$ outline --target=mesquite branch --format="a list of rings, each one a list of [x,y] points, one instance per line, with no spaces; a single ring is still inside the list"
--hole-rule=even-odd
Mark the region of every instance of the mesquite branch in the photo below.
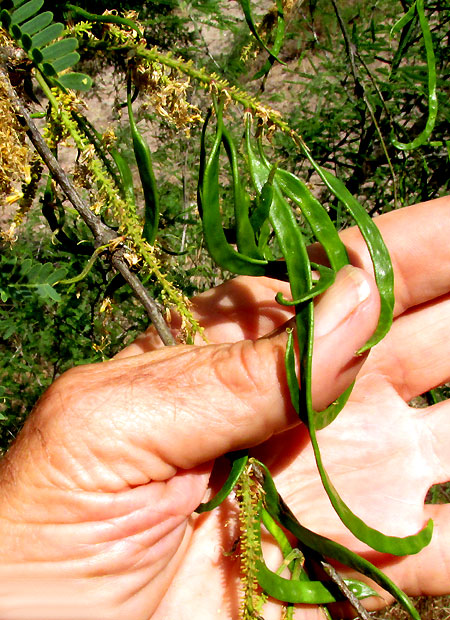
[[[94,237],[96,247],[108,244],[117,237],[117,233],[102,222],[100,218],[91,211],[89,207],[82,199],[46,143],[27,110],[11,85],[7,73],[4,68],[0,68],[0,74],[5,84],[11,105],[18,118],[26,127],[28,137],[51,173],[53,177],[75,209],[91,231]],[[176,342],[162,314],[158,304],[150,295],[137,276],[132,273],[123,255],[120,245],[117,250],[111,253],[111,263],[122,275],[144,307],[146,312],[156,329],[161,339],[165,345],[172,345]]]
[[[342,578],[332,565],[324,561],[321,562],[322,567],[329,577],[334,581],[345,597],[353,607],[358,614],[359,620],[377,620],[374,616],[369,613],[354,594],[348,587]]]

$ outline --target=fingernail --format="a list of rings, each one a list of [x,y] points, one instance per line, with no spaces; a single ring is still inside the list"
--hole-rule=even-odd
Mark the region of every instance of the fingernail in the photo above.
[[[334,330],[348,318],[356,309],[361,304],[370,297],[371,289],[369,283],[361,270],[351,266],[346,266],[340,270],[332,287],[327,290],[315,306],[315,328],[314,332],[316,337],[325,336]]]

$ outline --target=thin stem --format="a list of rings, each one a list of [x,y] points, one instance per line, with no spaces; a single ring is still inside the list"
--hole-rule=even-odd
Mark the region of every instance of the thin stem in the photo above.
[[[135,274],[131,272],[124,259],[118,253],[114,253],[111,260],[113,265],[122,275],[144,307],[164,345],[169,346],[177,344],[161,312],[158,304],[149,294],[147,290]]]
[[[367,96],[364,85],[359,78],[354,56],[358,56],[359,60],[362,61],[360,57],[357,48],[351,40],[339,9],[336,0],[331,0],[344,40],[346,51],[350,62],[351,70],[355,84],[355,89],[362,97],[374,125],[382,146],[391,175],[393,183],[394,203],[394,207],[397,208],[397,182],[395,173],[387,148],[372,106]],[[372,77],[365,63],[364,66],[370,78]],[[381,97],[382,104],[384,105],[384,99]],[[378,88],[375,89],[380,94]],[[372,83],[374,83],[373,78]]]
[[[335,570],[333,566],[323,560],[321,563],[322,567],[329,577],[333,580],[352,606],[358,614],[360,620],[374,620],[373,616],[365,609],[359,600],[348,587],[337,571]]]

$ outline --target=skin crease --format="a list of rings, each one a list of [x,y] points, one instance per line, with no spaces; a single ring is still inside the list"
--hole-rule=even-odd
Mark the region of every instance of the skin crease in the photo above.
[[[353,354],[369,338],[376,325],[379,305],[367,253],[358,232],[352,229],[341,234],[355,268],[345,268],[316,305],[316,333],[313,376],[313,401],[316,408],[325,407],[358,375],[351,399],[336,421],[318,434],[324,463],[337,489],[356,514],[387,534],[402,536],[417,532],[431,515],[436,522],[432,543],[416,556],[404,558],[381,556],[354,540],[336,518],[321,488],[306,434],[291,408],[284,375],[283,353],[291,311],[276,304],[273,295],[280,290],[288,296],[287,285],[263,278],[239,277],[195,299],[192,306],[205,328],[209,343],[163,348],[151,329],[110,362],[75,368],[58,379],[39,401],[20,435],[0,465],[0,620],[166,619],[238,619],[237,557],[224,555],[236,538],[231,501],[212,513],[192,516],[193,510],[206,496],[214,460],[215,466],[210,485],[215,489],[224,473],[224,453],[247,446],[270,467],[280,492],[302,524],[362,552],[411,595],[450,592],[449,507],[422,505],[429,486],[450,479],[447,424],[448,402],[415,411],[406,404],[411,398],[450,379],[450,347],[447,336],[450,307],[449,197],[384,215],[377,222],[390,251],[395,270],[396,320],[388,336],[365,358]],[[319,610],[297,606],[295,619],[318,620],[324,617]],[[265,620],[279,620],[282,610],[271,601],[263,611]],[[269,565],[277,562],[277,552],[267,539],[263,549]],[[364,602],[371,609],[390,601],[385,594]],[[320,248],[313,247],[310,254],[320,258]],[[172,329],[177,332],[177,318],[173,316]]]

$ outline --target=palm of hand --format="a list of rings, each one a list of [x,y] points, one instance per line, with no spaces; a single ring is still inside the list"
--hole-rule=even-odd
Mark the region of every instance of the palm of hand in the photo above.
[[[430,446],[436,438],[422,410],[409,407],[404,400],[420,393],[428,379],[411,380],[409,370],[415,359],[404,357],[405,337],[423,317],[423,310],[420,316],[402,318],[384,341],[373,350],[360,372],[354,389],[346,407],[332,424],[317,434],[325,466],[338,492],[351,509],[372,527],[394,536],[406,536],[421,530],[431,513],[424,508],[424,498],[429,487],[439,480],[445,480],[445,474],[440,470],[439,457]],[[239,614],[238,583],[238,558],[223,553],[231,548],[238,534],[230,519],[233,513],[233,505],[227,504],[213,514],[194,518],[192,523],[193,533],[172,586],[154,616],[157,620],[168,617],[189,618],[192,609],[199,610],[199,617],[237,618]],[[368,548],[351,535],[335,514],[321,484],[306,430],[303,426],[298,426],[273,438],[254,450],[255,456],[267,464],[271,470],[280,493],[302,524],[351,548],[381,567],[404,588],[414,593],[417,575],[411,571],[409,559],[386,558]],[[280,618],[280,607],[270,602],[264,609],[264,619],[269,620]],[[278,554],[271,542],[264,545],[267,562],[279,562]],[[323,618],[316,609],[298,609],[298,618]],[[245,313],[240,319],[233,313],[234,326],[245,325]],[[382,606],[387,599],[372,599],[374,606]],[[230,336],[231,325],[225,320],[224,331]],[[240,329],[235,334],[236,338],[243,337]]]

